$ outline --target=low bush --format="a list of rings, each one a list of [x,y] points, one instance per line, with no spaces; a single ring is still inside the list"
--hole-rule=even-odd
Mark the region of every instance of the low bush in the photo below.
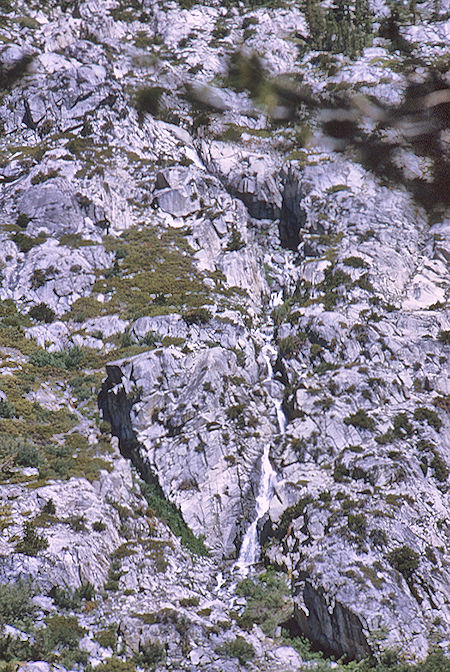
[[[76,396],[79,401],[84,401],[91,398],[95,395],[95,386],[97,381],[95,377],[91,375],[80,374],[75,377],[70,381],[70,385],[74,395]]]
[[[371,541],[375,546],[382,547],[386,546],[388,542],[387,536],[383,529],[376,528],[370,531],[369,537]]]
[[[310,496],[302,498],[295,504],[285,509],[282,514],[276,530],[276,534],[277,538],[282,539],[286,536],[290,525],[292,521],[296,519],[303,514],[303,512],[307,505],[312,501]]]
[[[48,305],[42,302],[30,308],[28,315],[34,319],[39,322],[50,323],[54,322],[56,315],[54,311]]]
[[[36,445],[29,440],[19,437],[11,436],[5,433],[0,433],[0,460],[5,458],[12,457],[15,465],[22,467],[39,467],[41,461],[41,457],[39,449]]]
[[[256,622],[268,636],[273,636],[279,624],[288,619],[292,612],[292,602],[290,598],[289,588],[283,576],[276,574],[272,571],[267,571],[254,579],[246,578],[238,585],[236,590],[237,594],[247,598],[247,606],[238,620],[239,625],[245,629],[250,630]]]
[[[166,650],[164,645],[158,640],[149,640],[149,641],[139,643],[139,651],[134,658],[136,663],[141,667],[147,668],[148,666],[152,667],[166,658]]]
[[[164,88],[158,86],[154,87],[143,87],[137,90],[135,97],[135,106],[138,111],[140,119],[142,119],[144,114],[148,113],[155,117],[158,116],[160,109],[161,98],[165,90]]]
[[[439,342],[445,345],[449,345],[450,343],[450,330],[445,330],[447,331],[440,331],[438,335],[438,338]]]
[[[79,649],[79,642],[86,631],[78,623],[76,617],[57,614],[52,616],[47,616],[45,620],[45,625],[46,626],[34,631],[34,641],[32,645],[31,660],[43,660],[61,665],[67,669],[71,669],[87,663],[89,657],[88,653]]]
[[[393,433],[396,438],[410,437],[413,432],[413,427],[409,421],[408,417],[406,413],[402,412],[395,415],[393,419]]]
[[[419,422],[426,422],[437,431],[441,431],[440,430],[442,426],[442,422],[437,413],[434,411],[425,407],[417,407],[414,412],[414,419]]]
[[[10,419],[16,417],[16,410],[14,404],[13,404],[7,400],[0,399],[0,418]]]
[[[279,353],[280,357],[287,358],[293,357],[299,351],[303,341],[298,335],[290,335],[286,337],[281,339],[278,344]]]
[[[50,515],[54,515],[56,512],[56,508],[52,498],[48,499],[42,509],[42,512]]]
[[[135,672],[135,663],[131,660],[123,660],[117,657],[113,656],[104,662],[95,667],[96,672]]]
[[[405,545],[394,550],[388,554],[388,559],[391,565],[399,572],[400,572],[407,582],[411,582],[412,579],[415,572],[419,567],[420,555]]]
[[[48,540],[43,536],[37,533],[32,524],[29,522],[24,525],[23,537],[16,543],[15,551],[30,556],[36,556],[39,552],[48,548]]]
[[[0,626],[7,624],[14,626],[20,627],[25,623],[33,618],[36,608],[32,603],[31,599],[35,594],[31,581],[26,581],[20,578],[16,583],[0,584]]]
[[[364,409],[360,409],[349,416],[344,418],[344,423],[347,425],[351,425],[358,428],[372,430],[375,428],[375,420],[367,414],[367,413]]]
[[[37,367],[50,367],[63,370],[70,369],[79,369],[83,363],[84,357],[83,350],[78,346],[74,346],[65,351],[55,352],[49,352],[45,350],[38,350],[31,354],[29,358],[30,364]]]
[[[50,649],[59,648],[66,648],[73,649],[77,647],[81,638],[86,631],[80,626],[76,617],[57,614],[46,617],[46,629],[45,634]]]
[[[253,645],[245,640],[243,637],[237,636],[236,638],[221,645],[214,650],[220,655],[224,655],[231,658],[237,658],[240,664],[244,665],[255,657],[255,651]]]
[[[12,236],[12,239],[17,246],[21,252],[26,253],[30,251],[33,247],[41,244],[46,241],[46,236],[40,236],[33,238],[20,231],[16,233]]]
[[[10,634],[0,637],[0,659],[1,663],[9,663],[20,660],[21,661],[30,660],[32,657],[32,650],[29,642],[18,637],[14,637]],[[11,667],[7,665],[1,668],[6,672],[9,672],[10,669],[17,669],[17,663]]]
[[[195,596],[190,597],[182,598],[179,601],[180,606],[183,607],[192,607],[198,606],[200,601],[199,597]]]
[[[160,334],[154,331],[150,331],[146,333],[141,342],[141,344],[146,345],[150,347],[153,347],[162,340]]]
[[[110,648],[115,651],[117,644],[117,627],[113,626],[109,626],[109,627],[95,633],[94,639],[104,648]]]
[[[187,325],[197,324],[199,325],[208,323],[211,320],[212,316],[211,312],[207,309],[202,307],[200,307],[187,310],[182,316]]]
[[[93,600],[95,596],[95,591],[93,586],[88,581],[77,588],[73,590],[69,588],[64,588],[60,586],[54,586],[47,595],[52,598],[55,604],[62,609],[74,610],[79,608],[84,600],[89,601]]]
[[[163,497],[162,493],[156,486],[145,483],[141,487],[142,493],[146,499],[150,508],[153,509],[158,517],[166,522],[173,533],[181,539],[181,543],[189,550],[193,553],[200,556],[204,556],[208,555],[208,550],[204,543],[203,539],[195,536],[191,529],[187,526],[177,508]]]
[[[106,525],[104,522],[100,521],[95,521],[92,525],[92,529],[96,532],[102,532],[106,529]]]
[[[231,237],[226,247],[226,251],[237,251],[241,249],[246,246],[245,242],[242,238],[240,233],[234,225],[231,232]]]
[[[362,514],[349,514],[347,518],[348,524],[348,529],[357,535],[360,539],[364,539],[366,535],[367,527],[367,521],[366,517]]]
[[[441,482],[445,482],[449,475],[449,470],[445,462],[438,452],[434,451],[433,457],[430,463],[430,467],[434,470],[434,475],[437,480]]]

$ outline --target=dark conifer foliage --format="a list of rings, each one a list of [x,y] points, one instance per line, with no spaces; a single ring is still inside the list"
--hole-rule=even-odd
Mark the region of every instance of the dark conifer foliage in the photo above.
[[[370,45],[372,38],[372,32],[373,16],[369,6],[368,0],[355,0],[351,2],[347,0],[333,0],[333,5],[325,12],[318,0],[305,0],[305,13],[310,34],[309,42],[313,49],[328,51],[334,53],[342,53],[352,58],[358,57],[366,46]]]

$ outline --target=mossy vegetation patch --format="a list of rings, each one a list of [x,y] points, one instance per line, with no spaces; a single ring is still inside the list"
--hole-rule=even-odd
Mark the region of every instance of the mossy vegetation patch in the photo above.
[[[208,291],[203,283],[204,275],[196,269],[193,259],[194,252],[190,247],[186,239],[186,234],[179,230],[163,230],[157,227],[141,226],[130,229],[117,238],[105,238],[105,248],[115,254],[115,261],[112,268],[104,272],[99,272],[90,297],[81,298],[76,301],[65,318],[81,321],[90,318],[111,314],[117,314],[124,319],[136,319],[140,316],[165,314],[178,310],[202,306],[210,301]]]
[[[102,379],[93,372],[87,378],[87,384],[83,385],[84,378],[77,367],[90,363],[89,353],[77,348],[58,353],[50,353],[37,347],[32,341],[24,339],[26,346],[32,346],[29,362],[17,348],[6,353],[14,352],[14,375],[1,376],[0,381],[0,390],[5,396],[3,417],[0,418],[0,482],[6,483],[23,482],[42,485],[49,479],[67,479],[74,476],[86,478],[91,481],[97,479],[101,470],[111,470],[109,441],[104,440],[92,445],[78,432],[74,431],[80,420],[79,415],[72,411],[68,402],[69,390],[79,392],[83,399],[83,411],[90,416],[95,412],[96,392]],[[43,384],[46,390],[50,385],[60,394],[67,394],[67,404],[50,406],[43,405],[36,400],[36,394]],[[8,331],[16,331],[17,327],[8,327]],[[33,471],[23,471],[31,467]]]
[[[280,623],[284,622],[291,616],[293,607],[290,597],[290,590],[285,578],[281,575],[269,570],[254,578],[245,578],[237,587],[236,592],[247,599],[247,605],[244,611],[238,619],[239,626],[250,631],[256,622],[268,636],[273,636]]]

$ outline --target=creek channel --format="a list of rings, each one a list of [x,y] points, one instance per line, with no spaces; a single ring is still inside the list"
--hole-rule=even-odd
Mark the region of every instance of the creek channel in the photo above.
[[[260,548],[258,536],[258,527],[261,520],[268,512],[273,495],[276,481],[276,473],[270,461],[270,442],[266,441],[261,459],[260,478],[256,503],[255,517],[244,535],[238,559],[234,567],[243,576],[247,576],[250,569],[259,560]],[[275,352],[271,346],[265,346],[262,353],[267,367],[267,376],[263,381],[270,394],[273,382],[273,370],[269,354]],[[273,404],[275,408],[280,435],[284,434],[287,423],[286,417],[281,407],[283,402],[271,395]]]

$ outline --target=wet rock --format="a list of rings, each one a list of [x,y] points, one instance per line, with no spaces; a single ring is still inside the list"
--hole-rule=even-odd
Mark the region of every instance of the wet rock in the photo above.
[[[322,591],[315,590],[310,583],[306,582],[303,592],[302,600],[307,610],[307,615],[301,610],[296,611],[296,618],[301,631],[317,646],[339,657],[345,654],[352,658],[362,658],[371,653],[371,649],[363,634],[362,624],[358,616],[337,602],[329,604]]]

